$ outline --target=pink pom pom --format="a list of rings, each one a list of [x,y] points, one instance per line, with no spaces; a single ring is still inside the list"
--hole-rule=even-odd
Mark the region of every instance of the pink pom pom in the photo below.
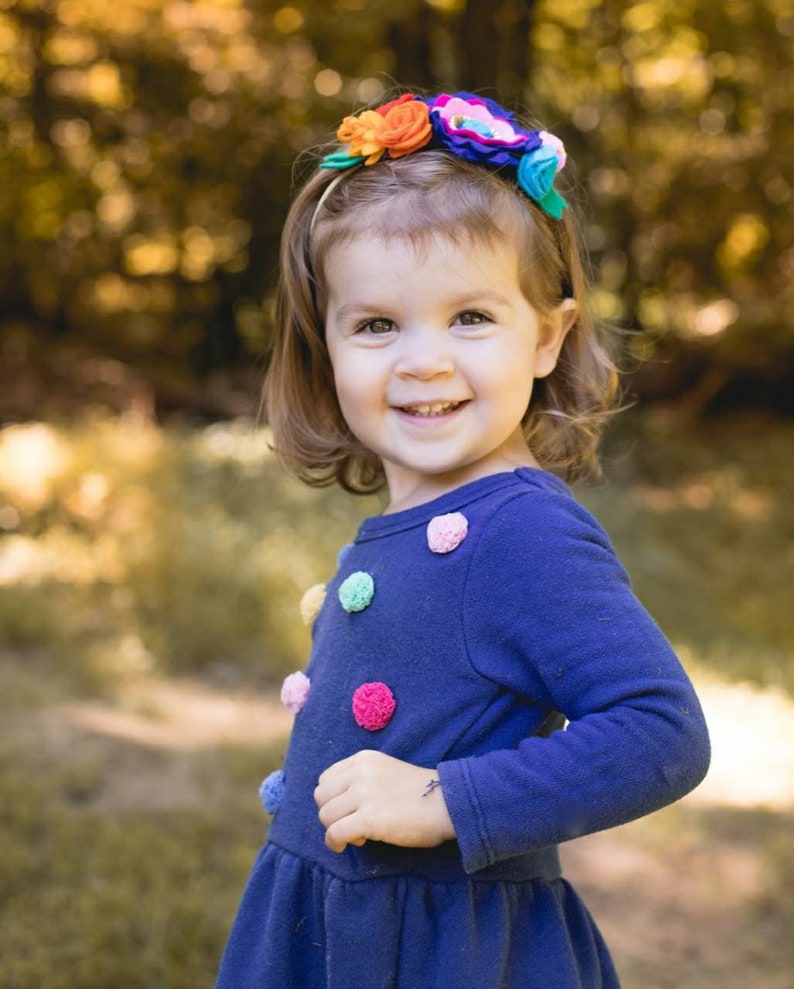
[[[307,701],[311,686],[309,678],[302,672],[296,672],[287,676],[282,685],[280,697],[283,705],[296,714],[302,710]]]
[[[387,725],[393,715],[396,705],[395,699],[389,687],[381,682],[371,682],[360,685],[355,691],[352,700],[352,709],[356,723],[363,728],[370,731],[378,731]]]
[[[447,553],[457,548],[467,535],[468,529],[468,523],[466,518],[460,511],[433,517],[427,527],[427,539],[430,550],[435,553]]]

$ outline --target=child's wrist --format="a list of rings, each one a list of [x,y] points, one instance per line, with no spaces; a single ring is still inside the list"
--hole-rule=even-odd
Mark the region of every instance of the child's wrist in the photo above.
[[[429,778],[421,795],[423,799],[428,798],[429,809],[432,815],[433,827],[440,842],[455,839],[456,833],[443,796],[443,789],[437,774]]]

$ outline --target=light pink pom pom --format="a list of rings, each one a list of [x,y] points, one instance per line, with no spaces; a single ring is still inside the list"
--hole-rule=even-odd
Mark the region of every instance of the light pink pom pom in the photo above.
[[[288,675],[283,682],[280,695],[282,703],[291,711],[296,714],[302,710],[306,703],[310,690],[310,680],[304,673],[299,671]]]
[[[457,548],[467,535],[468,529],[468,523],[466,518],[460,511],[433,517],[427,527],[427,539],[430,550],[435,553],[447,553]]]
[[[396,703],[392,692],[388,686],[381,682],[368,682],[357,688],[353,695],[352,704],[353,715],[357,724],[368,731],[378,731],[386,726],[390,720],[396,707]]]

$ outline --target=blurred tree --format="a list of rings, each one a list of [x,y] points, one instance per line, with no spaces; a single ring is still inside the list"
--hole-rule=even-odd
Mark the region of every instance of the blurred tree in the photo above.
[[[269,309],[262,302],[272,284],[279,230],[287,207],[294,154],[326,140],[335,122],[354,106],[382,99],[393,82],[437,90],[467,88],[497,95],[508,105],[525,105],[565,138],[587,186],[587,235],[598,280],[598,312],[638,331],[631,345],[638,355],[662,357],[640,383],[646,391],[667,396],[687,389],[695,405],[730,391],[735,381],[770,387],[790,383],[794,361],[794,168],[789,151],[794,133],[794,17],[786,0],[502,0],[127,0],[0,0],[0,357],[9,386],[0,416],[36,411],[35,364],[48,364],[58,389],[73,381],[80,401],[101,381],[113,386],[131,368],[152,383],[161,408],[186,406],[213,416],[239,409],[214,371],[250,367],[266,347]]]
[[[662,395],[689,387],[689,400],[699,408],[722,392],[726,398],[775,401],[794,409],[790,385],[794,366],[794,322],[792,318],[794,218],[794,170],[789,150],[794,133],[794,11],[783,0],[728,0],[718,5],[689,0],[627,2],[623,0],[541,0],[533,42],[537,53],[534,87],[548,115],[559,120],[586,184],[590,212],[587,233],[598,273],[600,313],[642,331],[633,342],[638,356],[662,358],[644,375],[643,386]],[[740,395],[740,386],[767,389],[766,395]]]

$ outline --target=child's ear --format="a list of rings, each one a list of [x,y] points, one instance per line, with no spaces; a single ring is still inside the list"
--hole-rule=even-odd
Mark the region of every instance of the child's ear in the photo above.
[[[564,341],[567,334],[574,325],[578,317],[579,309],[577,302],[571,298],[566,298],[554,309],[543,318],[539,328],[535,362],[535,378],[542,378],[551,374],[555,367]]]

